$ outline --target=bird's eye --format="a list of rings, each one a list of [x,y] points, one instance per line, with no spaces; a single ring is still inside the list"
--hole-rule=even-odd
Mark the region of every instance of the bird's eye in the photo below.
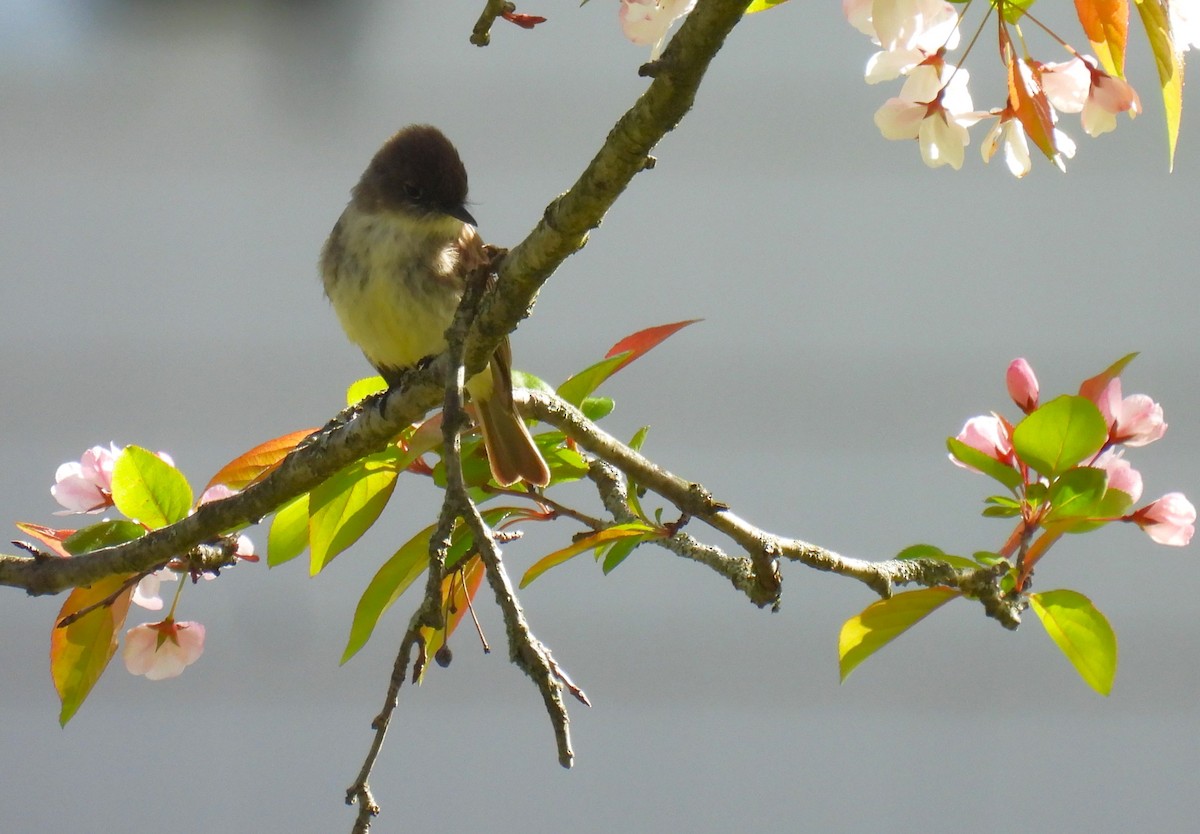
[[[419,186],[413,183],[404,183],[402,188],[407,199],[413,202],[420,202],[424,195],[423,189]]]

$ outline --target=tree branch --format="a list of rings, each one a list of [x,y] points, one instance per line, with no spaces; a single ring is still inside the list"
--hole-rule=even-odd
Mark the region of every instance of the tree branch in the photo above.
[[[468,375],[481,371],[500,340],[524,318],[539,289],[563,260],[583,246],[589,229],[595,228],[635,174],[646,167],[648,152],[681,120],[693,103],[695,92],[710,62],[744,11],[746,0],[700,0],[658,61],[656,77],[632,108],[617,123],[598,152],[571,189],[551,203],[533,231],[500,263],[498,288],[485,299],[467,343],[465,367]],[[408,376],[404,391],[391,391],[379,407],[358,407],[345,422],[327,427],[290,455],[273,473],[230,498],[205,504],[179,523],[151,532],[136,541],[68,559],[45,559],[0,553],[0,584],[24,588],[32,595],[51,594],[90,584],[108,575],[151,572],[179,554],[226,531],[252,525],[295,496],[310,490],[348,464],[387,445],[402,429],[436,406],[444,395],[445,355]]]
[[[749,554],[746,558],[730,557],[716,548],[701,544],[680,531],[660,542],[666,548],[711,567],[726,577],[756,605],[778,607],[782,585],[775,561],[782,557],[816,569],[856,578],[885,598],[892,596],[894,585],[915,584],[930,587],[937,585],[955,588],[980,601],[987,614],[1011,630],[1019,626],[1023,600],[1006,595],[998,584],[1009,564],[963,571],[936,560],[893,560],[878,562],[849,558],[814,544],[769,533],[743,520],[700,485],[674,475],[600,429],[566,401],[550,393],[527,391],[521,398],[528,413],[556,427],[581,447],[627,475],[631,479],[667,500],[685,514],[697,519],[729,537]],[[602,499],[617,521],[632,520],[624,515],[623,487],[611,468],[592,467],[588,474],[599,487]]]

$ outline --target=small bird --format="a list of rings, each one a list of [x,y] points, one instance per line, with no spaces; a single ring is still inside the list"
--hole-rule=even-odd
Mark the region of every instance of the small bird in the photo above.
[[[324,289],[347,335],[391,387],[399,383],[405,371],[446,348],[445,332],[450,325],[463,293],[466,276],[487,260],[484,245],[465,206],[468,188],[467,172],[456,149],[436,127],[414,124],[393,135],[372,158],[322,250],[321,267]],[[507,337],[495,350],[487,368],[467,381],[466,388],[478,415],[492,475],[504,487],[522,480],[541,487],[549,482],[550,472],[515,407],[512,394],[511,351]]]

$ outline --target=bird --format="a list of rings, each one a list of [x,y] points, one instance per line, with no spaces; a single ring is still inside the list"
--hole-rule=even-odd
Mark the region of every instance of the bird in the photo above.
[[[321,250],[320,268],[324,290],[345,332],[390,387],[397,386],[407,371],[447,348],[445,335],[461,299],[467,277],[489,258],[467,206],[468,176],[458,151],[440,130],[430,125],[409,125],[391,136],[371,159]],[[522,481],[535,486],[547,486],[551,472],[513,402],[511,347],[506,336],[494,351],[486,368],[465,383],[481,428],[491,473],[497,483],[506,487]]]

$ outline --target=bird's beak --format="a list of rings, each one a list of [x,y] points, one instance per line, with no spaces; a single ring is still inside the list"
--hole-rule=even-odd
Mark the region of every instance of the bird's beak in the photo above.
[[[464,206],[459,206],[449,209],[446,213],[450,216],[472,226],[478,227],[477,222]]]

